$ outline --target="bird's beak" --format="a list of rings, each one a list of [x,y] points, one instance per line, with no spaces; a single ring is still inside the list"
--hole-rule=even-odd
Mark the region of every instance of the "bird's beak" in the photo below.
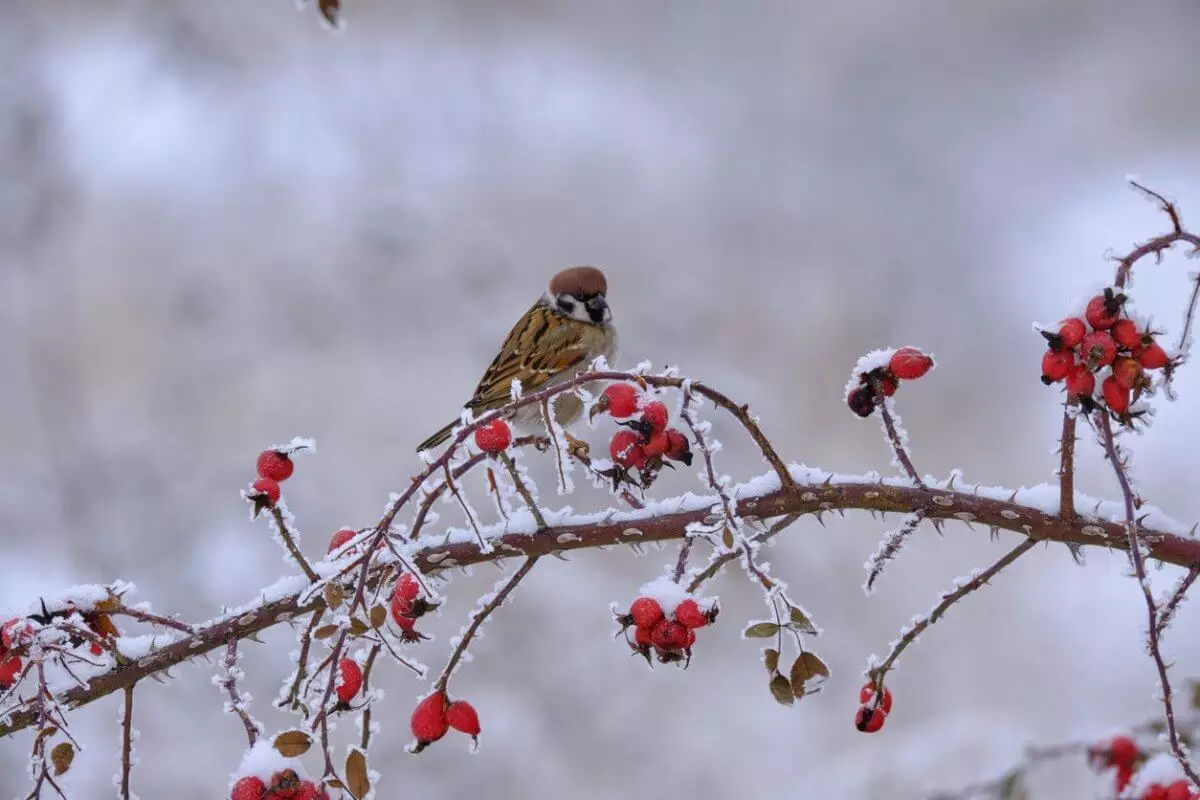
[[[611,312],[604,296],[598,295],[587,300],[585,304],[590,318],[595,323],[602,323],[611,320]]]

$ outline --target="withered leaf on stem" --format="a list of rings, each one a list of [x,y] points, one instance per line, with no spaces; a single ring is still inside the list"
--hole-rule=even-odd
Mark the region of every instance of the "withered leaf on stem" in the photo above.
[[[1195,680],[1190,681],[1191,699],[1191,707],[1195,710],[1200,710],[1200,681]]]
[[[36,738],[38,740],[53,737],[59,730],[57,726],[51,725],[40,730]]]
[[[273,741],[273,746],[284,758],[293,758],[301,756],[308,751],[312,743],[312,737],[307,733],[300,730],[288,730],[277,735]]]
[[[354,617],[350,619],[348,631],[351,636],[360,636],[366,633],[371,629],[364,621],[357,617]]]
[[[776,636],[781,628],[778,624],[771,622],[760,622],[750,625],[744,632],[744,636],[748,638],[768,638]]]
[[[370,624],[372,629],[378,629],[386,622],[388,610],[381,604],[377,604],[370,609]]]
[[[355,798],[364,798],[370,791],[371,786],[369,779],[366,758],[362,751],[353,748],[347,756],[345,768],[347,788]]]
[[[340,0],[318,0],[318,8],[321,14],[330,25],[337,26],[340,12]]]
[[[332,624],[329,624],[318,627],[313,633],[313,639],[322,640],[328,638],[338,631],[337,625]]]
[[[781,704],[791,706],[794,702],[794,697],[792,687],[787,677],[777,673],[771,680],[769,686],[771,692],[775,699]]]
[[[726,550],[732,550],[734,546],[734,537],[732,532],[728,526],[723,529],[722,536],[722,544]]]
[[[810,635],[817,635],[818,631],[802,610],[794,606],[790,606],[790,616],[789,627],[803,633]]]
[[[793,664],[790,673],[792,685],[796,692],[801,695],[805,693],[805,685],[809,680],[820,677],[828,677],[829,673],[828,668],[821,659],[811,652],[802,652]]]
[[[335,610],[341,606],[345,597],[344,591],[340,584],[330,583],[325,586],[324,593],[324,598],[329,609]]]
[[[763,650],[765,664],[769,674],[773,675],[777,672],[779,659],[780,655],[779,651],[773,648],[767,648]]]
[[[71,743],[64,741],[55,746],[51,752],[50,759],[55,771],[55,775],[61,775],[68,771],[73,761],[75,754],[75,749]]]

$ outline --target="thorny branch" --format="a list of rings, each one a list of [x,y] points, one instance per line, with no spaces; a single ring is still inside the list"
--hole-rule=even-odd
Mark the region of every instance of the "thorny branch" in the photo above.
[[[130,782],[133,757],[133,702],[135,685],[130,685],[124,688],[124,697],[122,729],[120,796],[123,800],[130,800],[131,796]]]

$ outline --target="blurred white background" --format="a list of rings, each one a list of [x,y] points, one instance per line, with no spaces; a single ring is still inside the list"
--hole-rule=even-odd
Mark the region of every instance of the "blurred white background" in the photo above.
[[[287,1],[0,0],[0,514],[7,543],[0,603],[15,609],[64,584],[126,578],[159,610],[198,620],[245,600],[288,568],[263,525],[250,523],[239,494],[262,447],[303,433],[319,441],[285,489],[314,556],[339,525],[367,525],[418,468],[412,445],[453,416],[509,327],[562,265],[593,262],[607,270],[626,365],[671,363],[753,405],[786,458],[847,472],[888,467],[876,422],[856,420],[840,403],[853,359],[875,346],[916,343],[939,355],[939,370],[899,396],[920,470],[1010,486],[1052,480],[1059,397],[1036,380],[1042,345],[1030,322],[1051,320],[1111,277],[1105,254],[1162,231],[1167,222],[1122,183],[1130,172],[1174,198],[1200,226],[1197,3],[1102,1],[751,3],[348,2],[346,32],[335,35]],[[486,735],[477,757],[453,738],[415,758],[402,753],[412,701],[425,688],[392,668],[375,765],[387,774],[380,797],[917,797],[1003,772],[1028,744],[1097,734],[1156,714],[1154,669],[1141,648],[1145,611],[1123,556],[1094,551],[1080,570],[1062,547],[1040,548],[928,633],[892,677],[897,709],[879,736],[852,730],[861,668],[954,579],[1015,543],[952,526],[943,539],[924,529],[866,599],[861,565],[885,527],[865,515],[797,525],[771,552],[774,567],[827,630],[818,648],[836,670],[824,693],[786,710],[769,698],[756,644],[739,640],[740,622],[763,611],[755,590],[734,571],[715,585],[726,609],[688,671],[644,668],[611,639],[610,601],[626,602],[671,554],[592,553],[541,565],[477,647],[456,686],[480,708]],[[139,690],[137,791],[143,799],[222,797],[245,740],[201,663]],[[1189,371],[1147,435],[1136,439],[1136,476],[1148,497],[1181,521],[1200,517],[1194,486],[1199,380]],[[66,780],[75,800],[113,797],[118,703],[111,699],[74,715],[76,737],[89,745]],[[247,684],[269,726],[286,723],[267,709],[286,670],[291,633],[280,629],[249,648]],[[1177,333],[1187,262],[1179,254],[1141,271],[1133,296]],[[499,575],[490,568],[456,581],[422,659],[437,669],[475,597]],[[1098,786],[1080,763],[1038,771],[1035,797],[1091,798]],[[1168,642],[1177,681],[1200,672],[1196,606],[1185,607]],[[0,744],[0,794],[23,795],[29,736]],[[743,479],[765,468],[724,422],[720,467]],[[1080,490],[1113,497],[1116,485],[1086,441]]]

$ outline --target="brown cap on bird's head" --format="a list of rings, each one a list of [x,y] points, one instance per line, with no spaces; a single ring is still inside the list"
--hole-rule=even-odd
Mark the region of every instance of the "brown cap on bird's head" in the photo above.
[[[600,295],[606,295],[607,287],[606,279],[602,271],[592,266],[575,266],[562,270],[551,278],[548,289],[551,295],[569,294],[578,297]]]

